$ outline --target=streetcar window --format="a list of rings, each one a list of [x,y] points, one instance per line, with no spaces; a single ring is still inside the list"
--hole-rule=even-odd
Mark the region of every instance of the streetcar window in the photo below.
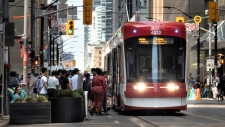
[[[173,37],[158,37],[154,36],[156,37],[138,37],[130,38],[125,40],[125,52],[126,70],[126,74],[127,82],[136,82],[143,81],[158,83],[168,82],[171,81],[184,82],[185,76],[185,60],[186,44],[184,39]]]

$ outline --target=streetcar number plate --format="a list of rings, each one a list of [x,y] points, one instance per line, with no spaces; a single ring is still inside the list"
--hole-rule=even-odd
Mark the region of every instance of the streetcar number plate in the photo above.
[[[161,35],[161,31],[159,30],[154,30],[150,32],[152,33],[150,34],[155,35]]]

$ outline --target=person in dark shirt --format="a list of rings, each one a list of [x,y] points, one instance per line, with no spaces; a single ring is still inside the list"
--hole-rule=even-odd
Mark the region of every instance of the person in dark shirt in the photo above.
[[[59,82],[62,90],[63,89],[64,90],[69,88],[69,81],[67,76],[65,75],[67,75],[67,71],[65,70],[62,71],[62,75],[59,80]]]

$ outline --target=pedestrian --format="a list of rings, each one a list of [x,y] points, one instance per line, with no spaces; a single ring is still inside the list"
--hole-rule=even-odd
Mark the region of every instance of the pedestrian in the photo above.
[[[91,71],[90,79],[92,80],[93,78],[96,74],[96,68],[92,68]]]
[[[65,90],[66,89],[70,89],[69,82],[68,75],[66,70],[62,70],[62,74],[59,81],[61,88],[61,89]]]
[[[88,102],[90,100],[91,92],[91,82],[90,75],[91,74],[88,73],[84,74],[85,80],[83,82],[83,91],[88,91]]]
[[[46,74],[47,76],[47,68],[42,68],[42,72],[40,81],[40,85],[41,89],[39,93],[39,95],[41,95],[47,97],[47,87],[48,89],[47,79]]]
[[[53,71],[52,74],[53,75],[49,77],[48,82],[48,87],[47,91],[48,97],[54,97],[54,94],[55,90],[59,88],[59,82],[58,78],[59,74],[58,71]]]
[[[15,71],[11,71],[9,76],[8,83],[8,87],[10,88],[17,87],[19,85],[20,81],[17,76]]]
[[[22,98],[21,93],[22,90],[20,86],[18,86],[15,88],[14,95],[14,99]]]
[[[104,111],[103,115],[109,115],[107,108],[107,93],[108,89],[107,78],[108,76],[107,71],[103,71],[102,74],[102,75],[104,78],[106,82],[107,87],[106,88],[104,93],[103,106],[103,111]]]
[[[78,86],[78,75],[80,70],[77,68],[76,67],[73,71],[74,74],[72,78],[72,90],[76,90]]]
[[[95,106],[96,108],[96,114],[98,115],[102,115],[101,112],[104,96],[106,89],[106,84],[105,80],[103,76],[101,76],[102,72],[103,71],[99,68],[96,68],[96,71],[97,75],[93,77],[92,82],[92,91],[93,99],[92,104],[90,110],[89,108],[90,115],[93,115],[93,111],[92,111]]]

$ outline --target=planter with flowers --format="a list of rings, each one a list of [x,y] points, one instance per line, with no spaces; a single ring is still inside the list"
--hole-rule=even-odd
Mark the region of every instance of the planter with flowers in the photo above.
[[[28,96],[25,100],[21,99],[20,98],[15,100],[14,103],[10,103],[9,105],[10,113],[10,124],[14,125],[17,124],[32,124],[39,123],[37,124],[44,123],[51,123],[51,102],[48,102],[45,96],[39,96],[35,99],[32,97]]]

